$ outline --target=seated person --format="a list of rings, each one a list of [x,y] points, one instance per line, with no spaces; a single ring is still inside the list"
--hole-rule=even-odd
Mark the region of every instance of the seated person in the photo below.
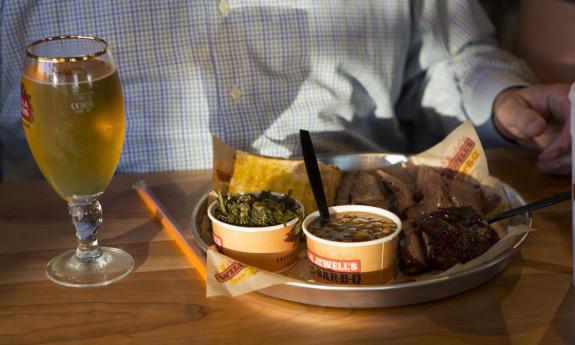
[[[115,58],[122,81],[126,107],[127,127],[122,157],[117,169],[118,173],[212,168],[211,135],[239,149],[264,155],[291,157],[300,154],[298,132],[301,127],[311,132],[319,153],[380,152],[386,151],[412,153],[420,151],[436,143],[463,121],[472,121],[485,146],[520,145],[540,151],[539,166],[545,173],[570,173],[570,139],[567,121],[569,110],[567,85],[537,85],[528,68],[519,60],[497,48],[492,39],[493,28],[476,1],[380,1],[342,2],[322,1],[294,2],[258,0],[250,1],[126,1],[102,0],[73,2],[56,6],[50,1],[7,1],[1,13],[0,68],[0,137],[2,165],[5,180],[34,177],[34,165],[24,137],[20,116],[20,76],[26,45],[40,38],[66,34],[94,35],[106,39]]]

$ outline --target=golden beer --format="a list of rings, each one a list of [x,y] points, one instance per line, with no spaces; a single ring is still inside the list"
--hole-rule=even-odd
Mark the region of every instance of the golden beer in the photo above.
[[[65,35],[44,38],[29,44],[26,48],[21,88],[21,116],[28,145],[38,166],[49,183],[61,197],[67,201],[69,214],[76,230],[77,248],[63,253],[53,258],[47,265],[46,274],[49,279],[60,285],[71,287],[91,287],[107,285],[123,278],[133,270],[134,262],[131,256],[121,249],[99,246],[96,233],[103,221],[101,203],[96,199],[105,190],[114,174],[122,150],[125,128],[125,117],[121,85],[114,61],[105,40],[92,36]]]
[[[85,62],[65,62],[47,65],[39,64],[31,66],[24,71],[22,79],[22,118],[27,141],[36,162],[46,179],[62,198],[68,200],[72,198],[101,194],[110,182],[120,157],[123,143],[125,127],[125,119],[123,99],[119,77],[115,67],[107,62],[90,60]]]

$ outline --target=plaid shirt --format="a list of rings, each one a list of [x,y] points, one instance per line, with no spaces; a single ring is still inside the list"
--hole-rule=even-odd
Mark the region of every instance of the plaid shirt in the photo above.
[[[505,88],[527,84],[533,77],[521,62],[495,47],[490,37],[494,30],[476,1],[301,0],[297,1],[263,0],[158,1],[100,0],[0,0],[0,138],[4,168],[22,177],[31,160],[21,126],[19,98],[20,76],[26,44],[43,37],[67,34],[95,35],[107,40],[117,63],[123,86],[127,120],[126,138],[117,172],[136,172],[212,168],[211,134],[238,148],[265,155],[288,157],[299,154],[298,129],[309,129],[320,152],[384,151],[414,152],[434,144],[461,122],[469,120],[475,124],[485,145],[496,145],[505,142],[494,129],[490,117],[494,97]]]

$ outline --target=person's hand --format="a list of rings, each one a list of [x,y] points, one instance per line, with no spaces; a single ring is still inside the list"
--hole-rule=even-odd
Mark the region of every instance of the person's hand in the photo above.
[[[516,142],[521,146],[540,151],[538,165],[539,169],[544,173],[567,175],[571,174],[571,152],[570,121],[569,84],[555,84],[553,85],[537,85],[521,88],[513,88],[505,90],[499,94],[495,100],[493,108],[493,118],[495,126],[503,136]]]

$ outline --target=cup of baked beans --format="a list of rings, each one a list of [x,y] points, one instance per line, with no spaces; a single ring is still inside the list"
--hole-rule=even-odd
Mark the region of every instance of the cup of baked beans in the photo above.
[[[330,207],[330,222],[323,224],[318,211],[310,214],[303,221],[302,228],[306,236],[307,246],[307,256],[310,263],[312,276],[315,281],[337,284],[352,285],[363,285],[384,284],[395,278],[395,266],[397,249],[402,223],[398,216],[387,210],[371,206],[357,205],[342,205]]]

